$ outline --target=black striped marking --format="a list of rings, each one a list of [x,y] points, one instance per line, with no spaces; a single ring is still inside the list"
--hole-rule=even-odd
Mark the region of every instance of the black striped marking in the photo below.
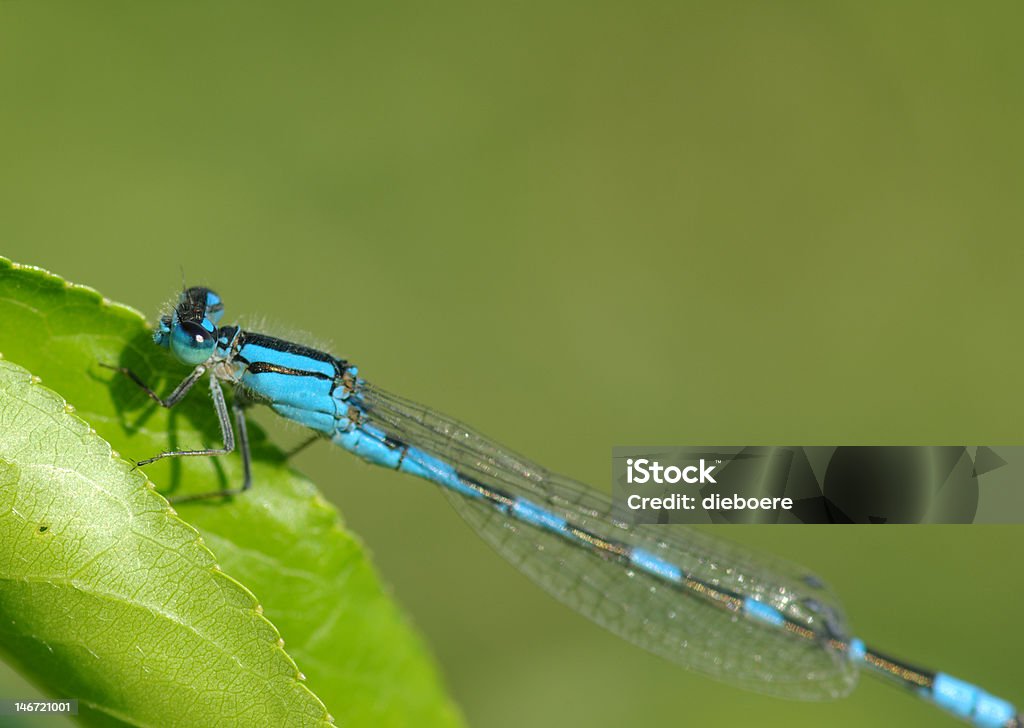
[[[340,384],[344,383],[348,367],[348,362],[323,351],[285,340],[257,333],[242,331],[235,341],[236,352],[233,358],[246,366],[251,374],[274,373],[292,376],[306,376],[326,380],[334,380]],[[264,361],[252,362],[240,353],[248,344],[332,364],[334,371],[334,376],[320,372],[293,368]],[[229,327],[225,327],[218,331],[219,337],[224,332]]]
[[[876,670],[882,672],[907,685],[931,689],[934,683],[935,677],[934,673],[911,666],[896,659],[873,650],[867,648],[864,658],[864,662]]]
[[[298,369],[293,368],[261,361],[247,364],[247,368],[250,374],[274,373],[293,376],[303,376],[326,380],[334,380],[333,376],[321,372]],[[241,356],[236,358],[241,360]]]
[[[337,358],[326,352],[289,341],[261,334],[245,331],[240,338],[240,346],[251,344],[286,353],[290,353],[320,361],[334,363],[339,370],[345,370],[347,362]]]

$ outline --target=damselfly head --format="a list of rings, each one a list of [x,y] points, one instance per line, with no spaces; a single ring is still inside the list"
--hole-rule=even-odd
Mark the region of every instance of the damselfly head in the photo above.
[[[177,358],[185,363],[194,365],[205,361],[213,352],[216,341],[217,325],[223,313],[223,305],[219,296],[208,288],[197,286],[184,290],[180,295],[170,314],[161,316],[154,334],[154,341],[159,345],[170,348]]]

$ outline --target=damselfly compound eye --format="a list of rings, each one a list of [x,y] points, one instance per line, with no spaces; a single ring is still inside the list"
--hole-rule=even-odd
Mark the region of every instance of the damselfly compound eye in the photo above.
[[[215,332],[210,330],[204,325],[187,321],[179,321],[172,331],[171,347],[174,354],[183,362],[194,365],[203,362],[212,354],[216,341]]]

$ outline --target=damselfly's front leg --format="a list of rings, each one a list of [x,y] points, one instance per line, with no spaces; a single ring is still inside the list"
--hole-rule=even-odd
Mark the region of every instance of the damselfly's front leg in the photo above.
[[[221,385],[216,376],[210,375],[210,387],[223,441],[223,447],[191,450],[180,450],[163,452],[155,456],[137,462],[137,466],[144,466],[167,457],[196,456],[200,457],[225,455],[235,451],[236,443]],[[243,463],[243,482],[240,487],[226,490],[170,498],[171,502],[180,502],[240,494],[251,487],[251,468],[250,451],[244,410],[247,402],[237,396],[232,406],[239,433],[239,442]],[[205,365],[198,365],[189,376],[179,384],[167,398],[162,398],[143,382],[141,378],[130,369],[123,367],[103,366],[120,372],[131,379],[152,399],[165,408],[169,408],[177,404],[202,376],[206,371]]]
[[[223,447],[192,450],[179,450],[163,452],[157,455],[138,462],[138,466],[143,466],[167,457],[192,456],[217,456],[232,453],[235,448],[235,439],[221,385],[215,376],[210,376],[210,386],[215,410],[217,414],[223,442]],[[177,390],[168,399],[172,399]]]
[[[100,366],[116,371],[129,378],[151,398],[163,407],[170,408],[177,404],[202,376],[206,371],[206,366],[201,364],[194,369],[192,373],[178,385],[166,399],[162,398],[155,392],[133,371],[126,367],[113,366],[100,362]]]
[[[252,483],[250,450],[245,413],[248,401],[236,391],[232,406],[238,433],[238,443],[243,465],[243,481],[240,487],[230,489],[173,497],[168,500],[177,503],[229,496],[238,495],[250,489]],[[184,455],[219,455],[231,452],[235,449],[235,441],[220,385],[215,377],[211,377],[211,389],[224,441],[224,448],[218,450],[178,451],[163,454],[139,463],[141,465],[164,457]]]

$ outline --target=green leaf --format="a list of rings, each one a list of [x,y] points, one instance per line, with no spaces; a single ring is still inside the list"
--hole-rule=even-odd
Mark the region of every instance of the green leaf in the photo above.
[[[25,366],[74,406],[78,416],[67,414],[59,400],[7,364],[2,369],[9,382],[0,394],[0,481],[4,508],[0,522],[0,578],[5,580],[0,605],[0,646],[52,693],[85,700],[101,712],[82,711],[89,722],[108,724],[112,715],[129,724],[306,725],[324,721],[329,711],[341,724],[385,726],[456,726],[460,721],[423,646],[382,589],[361,545],[342,529],[337,513],[256,428],[252,428],[255,489],[238,498],[179,505],[181,520],[145,484],[145,478],[105,452],[101,437],[123,452],[144,456],[171,448],[203,447],[220,441],[209,398],[197,391],[169,412],[153,404],[132,383],[99,366],[99,362],[129,366],[158,391],[166,392],[188,373],[154,344],[142,315],[40,270],[14,265],[0,257],[0,350],[7,360]],[[241,482],[241,467],[238,457],[173,459],[145,468],[164,493],[215,491]],[[40,472],[60,459],[75,487]],[[27,406],[17,397],[33,397],[44,405]],[[77,637],[76,647],[64,647],[60,637]],[[287,642],[287,654],[280,648],[276,627]],[[11,426],[15,413],[31,419]],[[80,472],[85,463],[106,469]],[[308,679],[302,683],[291,657]],[[263,710],[258,720],[245,710]],[[202,535],[203,547],[186,521]]]
[[[0,557],[4,566],[0,602],[5,648],[37,675],[59,675],[59,690],[101,713],[141,725],[159,725],[179,711],[190,717],[182,722],[201,723],[204,716],[223,715],[248,725],[329,725],[326,708],[300,681],[298,669],[285,653],[273,626],[258,612],[255,598],[219,569],[194,529],[172,514],[165,501],[147,488],[145,478],[111,453],[111,448],[56,395],[18,366],[0,360]]]

